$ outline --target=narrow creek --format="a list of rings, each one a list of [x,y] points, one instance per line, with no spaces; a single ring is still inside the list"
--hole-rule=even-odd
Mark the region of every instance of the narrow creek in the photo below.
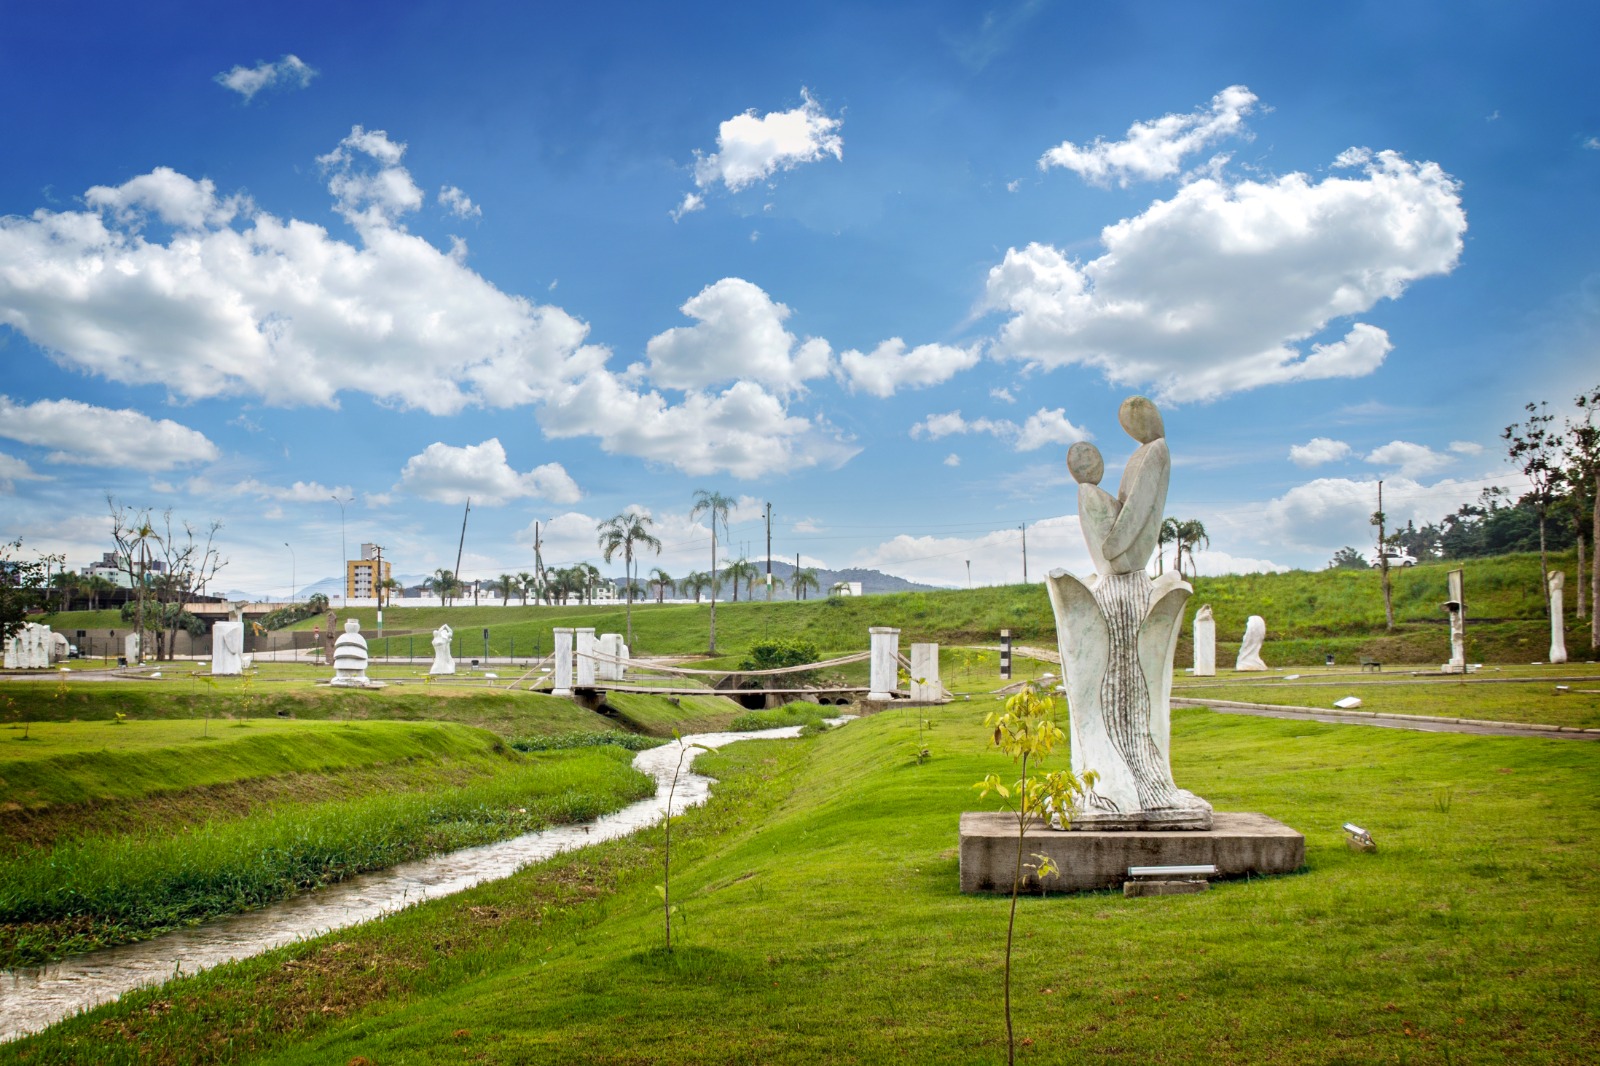
[[[40,966],[0,972],[0,1041],[14,1040],[133,990],[377,918],[410,905],[456,893],[483,882],[506,877],[525,866],[589,844],[621,837],[658,822],[665,812],[668,788],[680,754],[678,744],[671,743],[638,753],[632,765],[657,780],[657,794],[590,822],[556,827],[494,843],[446,853],[362,875],[255,910],[165,934],[151,940],[109,948]],[[689,770],[700,749],[688,748],[672,799],[674,811],[705,803],[714,780]],[[791,738],[799,734],[799,726],[758,731],[686,735],[679,743],[715,748],[742,740]]]

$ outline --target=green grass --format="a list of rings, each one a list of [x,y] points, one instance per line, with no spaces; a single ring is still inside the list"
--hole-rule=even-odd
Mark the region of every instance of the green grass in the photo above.
[[[722,781],[709,807],[686,814],[674,835],[675,953],[660,952],[659,833],[604,844],[379,922],[145,991],[0,1050],[0,1062],[438,1062],[994,1063],[1005,1060],[998,985],[1007,901],[957,892],[956,818],[975,803],[971,782],[1008,764],[988,750],[978,716],[964,705],[936,710],[930,762],[915,764],[916,722],[909,712],[881,713],[811,740],[742,744],[706,757],[702,768]],[[1262,810],[1307,834],[1307,869],[1301,875],[1225,883],[1200,896],[1126,900],[1114,892],[1022,900],[1015,965],[1021,1062],[1312,1063],[1581,1063],[1600,1041],[1600,945],[1590,929],[1600,863],[1593,846],[1600,820],[1593,794],[1600,744],[1418,733],[1176,711],[1173,744],[1176,778],[1224,810]],[[1380,847],[1374,855],[1347,851],[1339,826],[1348,819],[1370,828]]]
[[[609,692],[605,703],[624,726],[633,731],[656,737],[670,737],[675,729],[679,733],[723,731],[743,710],[742,706],[732,699],[723,696],[699,695],[666,696],[637,693]]]
[[[251,909],[309,888],[432,853],[485,843],[563,822],[587,820],[654,792],[654,782],[631,768],[631,753],[607,746],[526,756],[502,756],[490,777],[459,787],[400,793],[384,792],[336,802],[288,806],[241,819],[184,826],[183,831],[81,836],[48,847],[25,848],[0,859],[0,967],[11,967],[142,937],[223,914]]]
[[[745,712],[734,719],[727,728],[734,731],[753,731],[794,726],[805,726],[833,716],[844,708],[823,707],[810,702],[796,701],[779,707]]]
[[[412,760],[474,759],[503,749],[495,735],[453,723],[347,722],[301,722],[275,719],[207,722],[190,719],[118,723],[103,721],[33,724],[28,727],[29,740],[22,741],[17,726],[0,729],[0,808],[32,810],[57,805],[134,799],[155,794],[291,773],[330,773],[344,769]]]

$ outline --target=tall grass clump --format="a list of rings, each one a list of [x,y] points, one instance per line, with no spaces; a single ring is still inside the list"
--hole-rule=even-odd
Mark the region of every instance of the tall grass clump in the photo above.
[[[591,819],[652,793],[654,781],[631,768],[629,753],[617,747],[598,747],[538,756],[487,781],[430,793],[383,793],[356,800],[316,804],[236,821],[204,823],[176,835],[81,836],[46,848],[27,849],[0,860],[0,967],[23,965],[71,951],[140,938],[195,921],[255,908],[310,888],[433,853],[490,842],[557,824]]]

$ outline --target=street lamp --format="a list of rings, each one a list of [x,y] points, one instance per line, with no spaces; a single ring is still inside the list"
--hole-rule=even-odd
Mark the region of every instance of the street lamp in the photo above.
[[[283,542],[285,547],[290,551],[291,557],[291,586],[289,594],[289,602],[294,602],[295,598],[295,587],[297,584],[297,567],[295,554],[293,549],[289,542]]]
[[[340,497],[335,494],[330,497],[339,504],[341,515],[341,561],[340,572],[342,576],[341,586],[342,590],[341,601],[343,606],[348,607],[348,560],[345,536],[345,504],[354,501],[354,497],[346,499]]]

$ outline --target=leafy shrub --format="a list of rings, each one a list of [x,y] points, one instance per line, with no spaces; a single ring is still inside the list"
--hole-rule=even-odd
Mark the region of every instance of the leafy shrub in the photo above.
[[[557,734],[514,738],[510,742],[511,747],[522,752],[546,751],[603,746],[615,746],[631,751],[642,751],[665,744],[665,739],[629,733],[604,731],[577,731]]]

